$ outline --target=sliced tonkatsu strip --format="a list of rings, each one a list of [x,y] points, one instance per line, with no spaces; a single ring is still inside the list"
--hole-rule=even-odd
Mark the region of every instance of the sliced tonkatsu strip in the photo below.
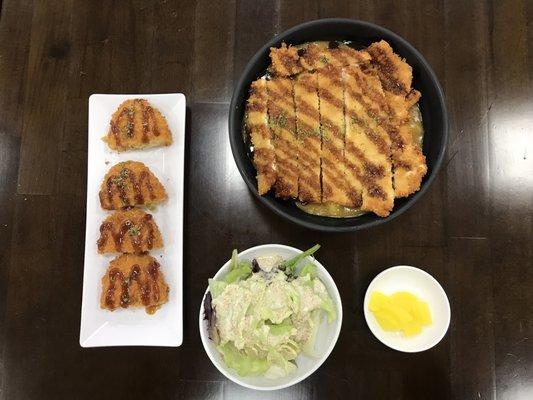
[[[298,198],[298,144],[295,120],[295,111],[293,95],[293,83],[291,79],[285,78],[275,78],[267,81],[268,104],[267,102],[269,124],[274,140],[275,155],[277,176],[275,184],[275,193],[277,197],[286,198]]]
[[[281,77],[286,77],[300,73],[303,69],[299,62],[298,48],[289,45],[288,47],[284,42],[279,48],[272,47],[270,50],[271,65],[268,70],[274,75]]]
[[[370,45],[367,50],[371,57],[371,69],[380,79],[388,102],[391,114],[391,126],[389,131],[392,141],[392,156],[394,168],[394,185],[396,197],[404,197],[420,189],[421,180],[427,171],[425,158],[418,143],[414,142],[408,123],[410,108],[415,105],[420,97],[420,93],[411,87],[412,79],[412,68],[405,61],[395,54],[389,44],[383,40]]]
[[[304,46],[299,51],[300,57],[299,61],[304,70],[314,71],[327,66],[339,67],[348,66],[365,65],[369,62],[371,58],[367,52],[363,51],[358,51],[347,45],[342,43],[332,42],[314,42]]]
[[[107,136],[104,139],[112,150],[123,151],[133,149],[141,149],[160,146],[169,146],[172,142],[172,136],[165,118],[162,114],[145,99],[130,99],[121,104],[112,116]]]
[[[346,121],[345,156],[348,167],[347,174],[350,185],[356,188],[361,188],[362,200],[360,207],[363,211],[371,211],[380,216],[384,217],[389,215],[394,205],[394,192],[392,184],[392,163],[390,157],[391,140],[383,126],[388,119],[388,112],[387,101],[383,92],[380,81],[377,77],[365,74],[357,67],[346,67],[344,71],[345,87],[345,105]]]
[[[155,175],[151,172],[147,166],[140,162],[132,161],[127,161],[116,164],[112,167],[105,176],[100,188],[99,196],[102,209],[110,210],[117,210],[133,206],[155,205],[167,200],[167,195],[165,189]]]
[[[257,172],[258,190],[259,194],[262,195],[268,192],[274,184],[276,180],[275,159],[275,153],[270,130],[268,124],[267,101],[267,84],[265,79],[259,79],[251,83],[250,95],[247,101],[246,108],[246,118],[245,127],[254,149],[253,156],[253,162]]]
[[[346,165],[344,155],[345,126],[342,69],[330,66],[317,71],[320,108],[320,118],[322,138],[321,166],[322,184],[322,202],[331,202],[346,206],[353,206],[359,202],[360,195],[351,189],[346,179],[345,172]]]
[[[163,248],[163,241],[158,227],[153,218],[153,216],[138,208],[116,212],[104,220],[100,227],[100,237],[97,242],[98,252],[102,254],[118,252],[123,253],[143,253],[155,249]]]
[[[321,153],[321,142],[318,86],[317,75],[305,72],[298,75],[294,84],[294,96],[296,112],[296,124],[298,140],[298,152],[299,184],[298,197],[301,202],[317,203],[321,203],[321,190],[320,171],[321,161],[320,157]]]
[[[102,291],[100,301],[101,308],[113,311],[118,308],[135,308],[144,307],[147,313],[152,314],[159,308],[168,301],[169,288],[160,269],[160,265],[155,258],[148,255],[144,255],[124,254],[112,260],[105,274],[102,279]]]

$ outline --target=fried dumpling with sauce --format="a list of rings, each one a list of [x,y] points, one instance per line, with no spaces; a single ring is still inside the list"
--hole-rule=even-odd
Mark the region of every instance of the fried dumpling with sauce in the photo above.
[[[144,163],[133,161],[125,161],[117,164],[110,169],[106,175],[101,185],[99,195],[101,207],[107,210],[117,210],[134,206],[150,206],[158,204],[166,200],[167,196],[165,189],[157,178]]]
[[[124,254],[112,260],[105,274],[102,278],[102,290],[100,302],[100,308],[112,311],[120,308],[137,308],[144,307],[148,314],[152,314],[164,304],[168,302],[168,298],[169,288],[160,269],[160,265],[155,258],[148,255],[144,255]]]
[[[108,133],[104,140],[108,144],[110,148],[119,152],[128,150],[149,148],[163,146],[169,146],[172,142],[172,135],[165,118],[158,109],[154,107],[145,99],[130,99],[121,104],[112,116]]]
[[[161,234],[153,216],[138,208],[134,208],[123,211],[117,211],[103,221],[100,227],[100,237],[97,242],[98,250],[99,253],[135,253],[140,254],[155,249],[159,249],[163,247],[163,242]]]

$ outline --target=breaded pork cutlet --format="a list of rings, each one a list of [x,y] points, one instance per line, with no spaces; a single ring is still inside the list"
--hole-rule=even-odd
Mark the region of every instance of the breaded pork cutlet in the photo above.
[[[112,260],[105,274],[102,279],[102,292],[100,302],[101,308],[112,311],[118,308],[137,308],[144,307],[147,313],[152,314],[159,308],[168,301],[168,296],[169,288],[160,269],[160,266],[156,259],[148,255],[142,255],[124,254]]]
[[[159,204],[167,199],[167,195],[164,187],[153,173],[143,163],[134,161],[127,161],[116,164],[112,167],[105,176],[100,188],[99,196],[102,209],[110,210],[117,210],[133,206],[146,206]]]
[[[288,46],[283,42],[279,48],[272,47],[270,50],[271,65],[268,70],[274,75],[281,77],[288,77],[297,74],[303,70],[303,69],[299,62],[298,48],[292,46]]]
[[[121,152],[127,150],[148,148],[162,146],[169,146],[172,142],[172,136],[166,120],[159,110],[151,105],[146,99],[130,99],[121,104],[112,116],[107,136],[104,139],[111,149]]]
[[[359,207],[364,211],[370,211],[380,216],[384,217],[389,215],[394,205],[394,192],[392,178],[392,163],[390,157],[391,140],[387,132],[384,128],[384,124],[388,119],[388,113],[387,102],[379,79],[375,76],[364,74],[358,67],[346,67],[344,71],[345,89],[346,132],[345,143],[345,155],[348,166],[348,172],[350,187],[361,188],[362,201]]]
[[[349,46],[343,43],[333,42],[315,42],[302,47],[299,51],[299,62],[304,70],[313,71],[329,66],[335,67],[354,66],[362,66],[367,64],[371,58],[367,52],[356,50]]]
[[[159,249],[163,247],[163,241],[158,227],[152,215],[138,208],[122,211],[117,211],[103,221],[100,227],[100,237],[97,242],[98,250],[100,254],[117,252],[124,253],[135,253],[140,254],[155,249]]]
[[[298,158],[299,180],[298,197],[300,201],[308,203],[321,203],[321,143],[320,118],[317,75],[312,73],[304,72],[297,76],[294,83],[294,95],[296,114],[296,125],[298,140]]]
[[[412,78],[412,68],[394,52],[388,43],[383,40],[370,45],[367,50],[372,58],[371,62],[372,70],[380,79],[387,99],[391,115],[391,125],[389,131],[392,142],[392,157],[394,169],[394,185],[396,197],[405,197],[420,189],[421,181],[427,171],[426,161],[419,144],[414,139],[408,123],[410,110],[418,101],[421,93],[411,88]]]
[[[277,175],[275,185],[275,196],[282,198],[298,198],[298,145],[295,121],[295,109],[293,97],[293,83],[291,79],[285,78],[274,78],[267,81],[267,89],[268,99],[267,104],[269,125],[274,141],[275,158]]]
[[[245,127],[247,134],[250,139],[254,149],[253,154],[253,162],[257,172],[258,191],[261,196],[269,191],[276,181],[275,158],[275,153],[271,131],[268,125],[267,100],[267,85],[265,79],[259,79],[251,83],[250,94],[246,104],[246,114]]]
[[[346,166],[344,154],[345,126],[342,69],[338,67],[328,67],[317,70],[319,99],[320,105],[320,120],[322,139],[321,166],[322,184],[322,202],[330,202],[345,206],[354,206],[358,201],[359,195],[351,190],[346,179]]]

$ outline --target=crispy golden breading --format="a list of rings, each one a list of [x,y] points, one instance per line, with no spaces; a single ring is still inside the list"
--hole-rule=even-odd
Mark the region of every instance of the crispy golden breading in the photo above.
[[[330,66],[331,67],[358,66],[365,65],[370,61],[371,57],[367,52],[355,50],[353,48],[342,43],[337,44],[336,47],[330,47],[328,42],[315,42],[301,48],[299,61],[305,71],[313,71]]]
[[[266,79],[259,79],[251,83],[250,94],[246,106],[246,113],[245,128],[253,146],[253,162],[257,172],[258,190],[260,195],[267,193],[276,181],[275,158],[275,152],[271,133],[268,124]]]
[[[358,67],[346,67],[344,72],[345,88],[346,128],[345,155],[348,166],[350,185],[356,189],[360,188],[362,197],[360,207],[363,211],[371,211],[380,216],[384,217],[390,214],[394,204],[394,192],[392,182],[392,164],[390,158],[390,152],[391,140],[381,121],[388,120],[388,111],[386,99],[382,89],[380,81],[377,77],[365,74]]]
[[[100,237],[97,242],[98,250],[100,254],[117,252],[124,253],[143,253],[155,249],[159,249],[163,247],[163,241],[158,227],[153,218],[153,216],[138,208],[122,211],[117,211],[103,221],[100,227]]]
[[[346,206],[354,206],[358,201],[358,196],[352,198],[352,194],[346,178],[346,166],[344,152],[345,129],[342,69],[338,67],[328,67],[317,70],[319,103],[320,103],[320,119],[322,138],[321,167],[322,183],[322,202],[330,202]]]
[[[420,97],[420,93],[411,87],[412,79],[412,68],[394,52],[388,43],[382,40],[369,46],[367,50],[371,57],[372,70],[380,79],[388,102],[391,115],[391,127],[389,131],[392,141],[392,156],[394,168],[394,184],[396,197],[405,197],[419,190],[421,182],[427,171],[426,161],[418,143],[415,142],[408,126],[410,108],[417,103]]]
[[[160,269],[160,266],[156,259],[148,255],[144,255],[124,254],[112,260],[105,274],[102,278],[102,292],[100,302],[101,308],[112,311],[118,308],[137,308],[144,307],[147,313],[152,314],[164,304],[168,301],[169,288]]]
[[[103,209],[112,210],[118,210],[127,207],[159,204],[167,199],[167,195],[164,187],[157,178],[143,163],[134,161],[125,161],[117,164],[110,169],[106,175],[101,185],[99,195],[101,205]]]
[[[254,164],[257,170],[258,192],[265,195],[273,186],[277,197],[297,199],[304,203],[342,206],[370,212],[386,218],[393,210],[395,197],[404,197],[418,190],[427,169],[419,140],[421,127],[420,120],[413,117],[421,93],[412,88],[412,68],[394,52],[386,41],[375,42],[363,50],[355,50],[350,43],[320,41],[294,46],[283,44],[279,49],[271,48],[270,56],[272,63],[269,69],[270,75],[253,82],[246,108],[246,127],[254,146]]]
[[[104,139],[111,149],[119,151],[148,148],[162,146],[169,146],[172,142],[172,136],[166,120],[159,110],[154,107],[145,99],[132,99],[124,102],[120,105],[113,115],[110,122],[110,127],[107,135]]]
[[[292,46],[288,46],[283,42],[279,48],[272,47],[270,50],[271,65],[269,69],[271,73],[277,76],[284,77],[294,75],[302,71],[302,67],[298,61],[299,60],[298,49]]]
[[[267,88],[268,100],[267,104],[268,112],[269,124],[274,140],[274,145],[277,175],[275,186],[275,196],[283,198],[298,198],[298,144],[295,121],[295,112],[293,96],[293,83],[291,79],[285,78],[275,78],[267,81]]]
[[[298,158],[299,180],[298,199],[303,202],[321,203],[321,143],[320,120],[317,74],[305,72],[298,75],[294,84],[294,94],[296,114],[296,125],[298,140]]]

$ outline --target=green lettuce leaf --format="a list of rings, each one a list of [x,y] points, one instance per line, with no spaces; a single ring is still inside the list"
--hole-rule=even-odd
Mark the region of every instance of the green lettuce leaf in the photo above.
[[[322,301],[320,307],[320,308],[326,312],[327,316],[328,323],[329,323],[333,322],[336,318],[336,312],[335,307],[332,300],[328,294],[327,294],[323,296],[322,297]]]
[[[311,332],[307,341],[303,344],[302,349],[303,353],[310,357],[318,358],[319,354],[317,354],[315,347],[316,338],[319,326],[320,326],[322,310],[318,309],[312,311],[310,319],[311,325]]]
[[[217,281],[213,279],[209,279],[208,281],[209,287],[209,289],[212,295],[213,300],[214,299],[220,295],[226,287],[228,283],[221,281]]]
[[[247,355],[238,350],[230,341],[224,344],[217,346],[218,351],[221,353],[227,366],[235,370],[240,376],[257,375],[265,373],[270,367],[272,363],[265,359],[260,358]]]
[[[252,271],[251,264],[247,260],[236,263],[236,266],[232,266],[230,272],[223,278],[223,282],[228,284],[236,282],[240,280],[246,279],[251,275]]]
[[[285,261],[282,266],[288,276],[294,275],[296,267],[300,261],[309,256],[313,254],[320,248],[320,244],[316,244],[316,245],[304,252],[292,258]]]
[[[294,327],[292,323],[291,324],[290,319],[285,319],[282,323],[278,324],[272,324],[267,326],[269,326],[269,330],[271,334],[276,336],[285,335],[290,335]]]
[[[308,275],[312,278],[315,278],[316,276],[316,268],[315,264],[311,263],[307,263],[301,270],[299,274],[300,277],[303,277]]]

